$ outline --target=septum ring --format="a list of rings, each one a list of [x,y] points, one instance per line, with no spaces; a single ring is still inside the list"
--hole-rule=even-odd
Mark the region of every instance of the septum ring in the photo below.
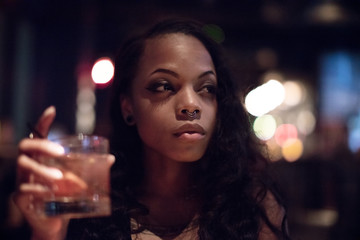
[[[197,118],[197,114],[200,113],[200,110],[195,110],[192,112],[187,111],[189,110],[183,110],[183,112],[185,112],[188,118],[191,119],[195,119]]]

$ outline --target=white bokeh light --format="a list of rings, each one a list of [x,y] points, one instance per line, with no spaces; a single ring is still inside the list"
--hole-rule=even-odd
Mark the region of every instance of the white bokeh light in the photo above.
[[[95,63],[92,69],[91,74],[93,80],[95,84],[105,84],[109,83],[112,79],[114,75],[114,65],[110,58],[99,58]]]
[[[298,82],[294,81],[287,81],[283,83],[283,85],[285,89],[285,95],[284,104],[288,105],[289,106],[295,106],[299,104],[303,100],[304,96],[304,92],[302,87]]]
[[[271,115],[265,115],[258,117],[254,122],[253,128],[256,136],[260,139],[265,141],[273,137],[275,133],[277,126],[275,118]]]
[[[285,90],[283,86],[279,81],[275,80],[269,80],[269,81],[258,87],[254,89],[248,93],[245,99],[245,105],[248,112],[254,116],[261,116],[273,110],[278,106],[281,105],[284,100],[285,96]]]

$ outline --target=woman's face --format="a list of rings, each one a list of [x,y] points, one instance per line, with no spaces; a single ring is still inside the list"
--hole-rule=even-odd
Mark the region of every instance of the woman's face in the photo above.
[[[210,55],[201,42],[194,37],[177,33],[164,35],[146,41],[144,52],[140,60],[136,76],[132,84],[130,96],[122,99],[122,111],[125,116],[132,115],[143,143],[146,157],[158,157],[183,162],[190,162],[198,160],[203,156],[213,132],[216,120],[217,104],[216,98],[217,78],[214,66]],[[190,112],[199,111],[195,118],[188,117],[186,111]]]

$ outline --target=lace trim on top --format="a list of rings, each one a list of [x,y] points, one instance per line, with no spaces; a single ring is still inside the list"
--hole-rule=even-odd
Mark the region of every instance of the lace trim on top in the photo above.
[[[190,239],[198,239],[197,237],[198,223],[195,217],[189,224],[172,226],[165,226],[142,224],[138,223],[135,219],[131,218],[131,228],[132,234],[131,236],[133,240],[152,239]]]

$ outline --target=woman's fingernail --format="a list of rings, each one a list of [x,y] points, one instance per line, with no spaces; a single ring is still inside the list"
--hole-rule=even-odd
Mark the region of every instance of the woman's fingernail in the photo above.
[[[65,152],[65,150],[61,145],[54,143],[52,148],[54,152],[55,153],[59,155],[63,155]]]
[[[49,107],[45,110],[43,114],[44,116],[54,113],[56,111],[54,106],[51,106]]]
[[[108,159],[108,163],[111,165],[115,162],[115,156],[113,155],[109,155]]]
[[[63,173],[58,169],[52,168],[48,168],[47,170],[48,174],[49,174],[55,179],[62,179],[63,177]]]

